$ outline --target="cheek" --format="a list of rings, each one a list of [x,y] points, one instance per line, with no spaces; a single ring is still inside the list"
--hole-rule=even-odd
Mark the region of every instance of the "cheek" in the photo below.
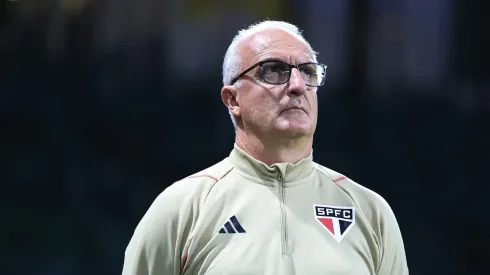
[[[309,98],[309,100],[308,100],[312,111],[316,114],[318,109],[318,101],[316,92],[313,92]]]
[[[265,119],[269,114],[273,112],[277,109],[277,105],[274,100],[274,99],[269,96],[265,93],[259,93],[255,95],[251,95],[246,100],[244,111],[251,117]]]

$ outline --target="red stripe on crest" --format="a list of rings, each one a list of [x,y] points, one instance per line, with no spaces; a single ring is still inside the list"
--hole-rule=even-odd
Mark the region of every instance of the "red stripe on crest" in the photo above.
[[[335,234],[334,230],[333,221],[331,218],[318,218],[319,221],[333,234]]]

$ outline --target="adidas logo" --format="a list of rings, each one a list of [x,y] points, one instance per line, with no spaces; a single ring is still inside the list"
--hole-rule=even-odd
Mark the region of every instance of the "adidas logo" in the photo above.
[[[246,233],[246,232],[240,224],[237,219],[236,216],[232,216],[224,225],[219,231],[219,233],[223,234],[230,233]]]

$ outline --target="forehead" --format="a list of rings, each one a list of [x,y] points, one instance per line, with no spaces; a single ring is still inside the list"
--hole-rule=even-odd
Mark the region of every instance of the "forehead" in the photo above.
[[[315,60],[310,50],[304,42],[303,42],[293,35],[286,31],[278,29],[272,29],[259,32],[246,39],[242,45],[240,52],[245,64],[249,65],[267,59],[273,58],[292,63],[297,63],[313,61]]]

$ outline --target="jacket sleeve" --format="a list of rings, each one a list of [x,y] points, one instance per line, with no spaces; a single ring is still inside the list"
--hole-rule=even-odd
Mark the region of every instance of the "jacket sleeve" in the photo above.
[[[385,204],[382,211],[382,217],[380,226],[382,230],[381,243],[382,256],[377,275],[407,275],[409,274],[403,239],[401,233],[398,223],[392,210],[386,202],[384,202]]]
[[[195,216],[196,203],[186,186],[186,182],[179,182],[169,187],[158,196],[152,204],[137,226],[129,243],[125,252],[122,275],[176,275],[181,273],[181,267],[183,260],[184,254],[183,250],[189,236],[192,224],[192,217]]]

